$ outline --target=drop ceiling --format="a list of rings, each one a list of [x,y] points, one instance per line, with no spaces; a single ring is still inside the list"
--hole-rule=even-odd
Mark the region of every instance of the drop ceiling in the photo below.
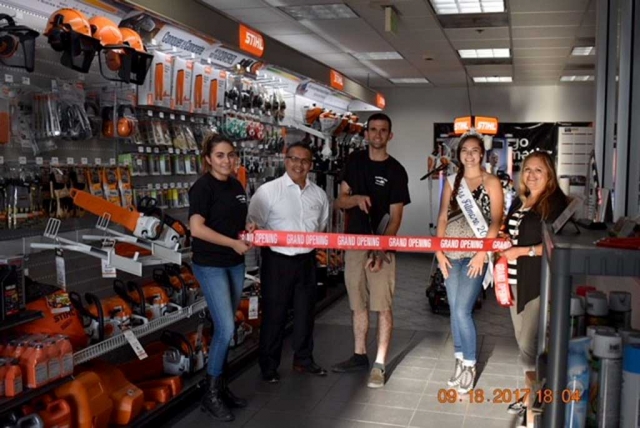
[[[596,24],[595,0],[505,0],[508,25],[482,28],[452,28],[448,21],[445,29],[428,0],[202,0],[206,4],[238,21],[246,24],[370,87],[381,88],[408,85],[392,83],[390,79],[409,78],[427,78],[430,85],[440,87],[494,84],[473,82],[474,77],[512,76],[514,83],[494,83],[498,85],[590,84],[559,81],[562,75],[594,75],[595,55],[577,57],[571,55],[572,48],[587,40],[595,40]],[[329,4],[344,3],[357,14],[358,18],[351,19],[295,20],[279,8],[289,6]],[[457,51],[461,49],[487,49],[492,48],[510,48],[511,58],[507,63],[481,64],[461,60]],[[398,30],[396,34],[385,33],[384,6],[393,6],[398,13]],[[403,59],[391,60],[358,60],[352,54],[368,52],[395,52],[399,53]]]

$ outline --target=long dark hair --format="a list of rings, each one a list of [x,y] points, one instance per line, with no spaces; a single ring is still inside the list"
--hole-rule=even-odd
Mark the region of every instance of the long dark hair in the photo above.
[[[545,222],[552,211],[552,200],[551,196],[557,191],[559,187],[554,162],[550,155],[544,151],[536,151],[528,155],[525,159],[522,166],[522,172],[520,176],[520,187],[521,191],[520,198],[524,205],[526,199],[531,193],[525,182],[524,175],[524,170],[527,163],[532,159],[536,158],[541,160],[547,170],[547,182],[544,190],[531,207],[531,210],[538,213]]]
[[[207,161],[205,158],[210,156],[218,144],[225,143],[229,144],[235,151],[235,148],[231,142],[225,137],[214,134],[208,137],[204,140],[203,147],[202,157],[203,167],[203,174],[210,173],[211,169],[211,165]]]
[[[456,156],[458,160],[458,170],[455,179],[449,204],[451,210],[454,211],[459,208],[456,197],[459,190],[461,181],[464,176],[465,172],[464,164],[461,160],[461,152],[465,143],[470,140],[476,140],[481,150],[481,163],[485,153],[484,143],[480,134],[470,133],[464,135],[461,137],[456,150]]]

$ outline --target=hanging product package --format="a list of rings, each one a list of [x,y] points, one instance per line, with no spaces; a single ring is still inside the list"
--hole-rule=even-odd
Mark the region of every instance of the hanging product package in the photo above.
[[[89,117],[85,108],[85,95],[83,87],[79,84],[74,84],[70,82],[58,81],[57,85],[58,93],[56,107],[58,111],[57,116],[60,121],[60,136],[65,139],[76,140],[85,140],[92,137],[93,131]]]

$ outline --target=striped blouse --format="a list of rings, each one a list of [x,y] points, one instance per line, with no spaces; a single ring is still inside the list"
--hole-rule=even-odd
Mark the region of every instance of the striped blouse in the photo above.
[[[521,222],[524,215],[531,208],[521,208],[509,217],[508,224],[508,232],[511,237],[512,245],[517,247],[518,243],[519,227]],[[508,276],[509,284],[514,286],[517,285],[517,259],[508,261]]]

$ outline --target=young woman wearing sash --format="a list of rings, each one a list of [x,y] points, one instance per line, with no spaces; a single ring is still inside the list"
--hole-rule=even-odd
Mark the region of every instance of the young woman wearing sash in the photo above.
[[[496,238],[502,223],[504,199],[501,184],[498,178],[486,172],[482,167],[485,152],[482,136],[476,133],[469,133],[461,136],[457,149],[459,168],[456,175],[448,177],[443,190],[437,228],[437,237],[474,238]],[[458,393],[467,393],[474,385],[476,373],[477,336],[475,323],[472,316],[473,309],[482,287],[490,255],[485,252],[446,252],[438,251],[436,255],[439,266],[443,274],[450,308],[451,327],[454,345],[455,366],[453,374],[448,382],[449,386],[458,388]]]

